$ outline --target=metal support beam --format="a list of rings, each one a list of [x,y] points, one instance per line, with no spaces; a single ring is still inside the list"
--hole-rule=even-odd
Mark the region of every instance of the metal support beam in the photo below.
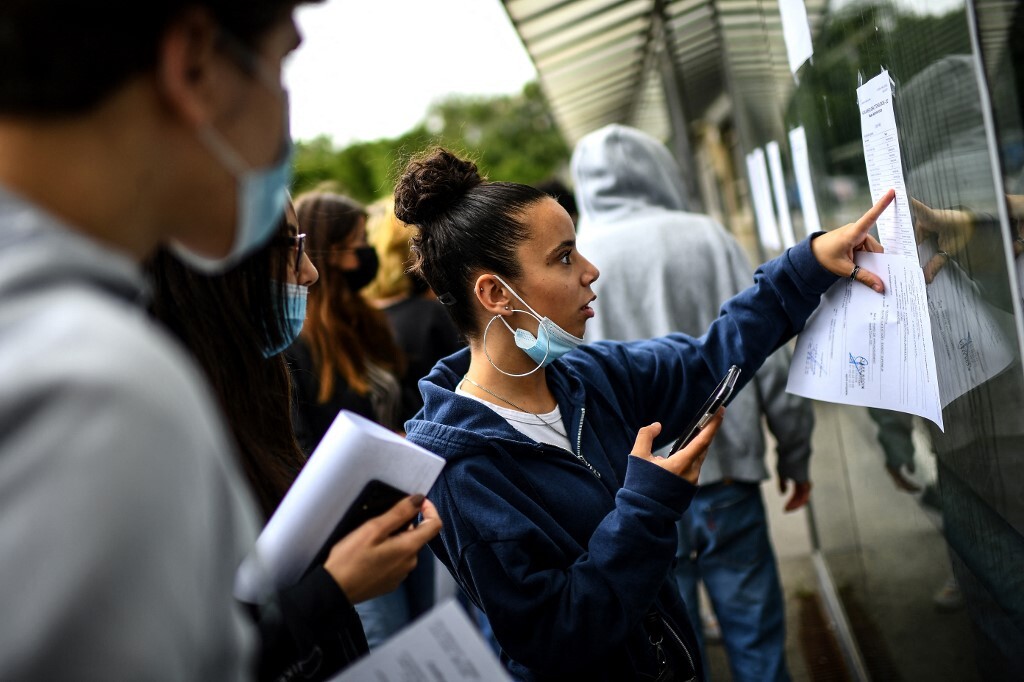
[[[672,135],[670,147],[682,171],[688,210],[695,212],[703,212],[704,204],[698,183],[696,163],[690,141],[690,133],[682,96],[681,80],[672,56],[664,19],[664,5],[662,0],[657,0],[652,16],[652,31],[650,48],[656,61],[655,65],[660,71],[667,111]]]

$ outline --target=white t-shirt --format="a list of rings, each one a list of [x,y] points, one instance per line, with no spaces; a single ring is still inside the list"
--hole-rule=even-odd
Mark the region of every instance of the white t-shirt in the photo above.
[[[539,414],[524,412],[500,406],[466,392],[461,382],[456,389],[457,394],[471,398],[485,405],[502,417],[515,429],[529,438],[537,442],[553,445],[572,453],[573,451],[558,407],[547,413]]]

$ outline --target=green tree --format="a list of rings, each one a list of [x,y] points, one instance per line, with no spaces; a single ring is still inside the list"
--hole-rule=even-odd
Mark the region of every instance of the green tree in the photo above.
[[[429,109],[424,122],[399,137],[356,143],[337,150],[328,137],[320,137],[296,144],[293,190],[299,193],[331,181],[341,191],[360,201],[369,202],[391,193],[398,176],[410,157],[438,144],[472,157],[489,178],[533,184],[552,175],[568,162],[570,151],[555,123],[546,100],[537,83],[529,83],[519,95],[492,97],[454,96],[438,102]]]

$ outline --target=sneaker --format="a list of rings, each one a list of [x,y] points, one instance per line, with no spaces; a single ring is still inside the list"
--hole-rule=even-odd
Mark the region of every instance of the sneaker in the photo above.
[[[701,617],[702,635],[706,643],[719,643],[722,639],[722,635],[720,626],[714,613],[709,610],[701,612]]]
[[[955,579],[951,576],[947,580],[945,584],[937,591],[933,597],[933,602],[939,611],[948,612],[960,610],[964,607],[964,599],[961,591]]]

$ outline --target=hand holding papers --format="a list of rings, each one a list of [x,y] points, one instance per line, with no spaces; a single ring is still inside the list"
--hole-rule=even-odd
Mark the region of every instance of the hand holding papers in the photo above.
[[[849,280],[839,280],[824,296],[822,302],[798,338],[787,386],[789,392],[815,399],[854,405],[888,408],[919,415],[943,427],[934,357],[931,351],[931,328],[927,310],[924,278],[916,260],[887,254],[858,253],[857,264],[882,274],[886,284],[884,294],[876,293]]]
[[[332,682],[405,682],[411,680],[444,680],[448,682],[501,682],[511,680],[493,653],[456,601],[450,600],[434,609],[342,673]]]
[[[970,216],[960,211],[934,209],[914,201],[917,234],[911,224],[910,203],[906,194],[894,105],[895,87],[885,70],[857,90],[868,179],[872,197],[892,186],[898,191],[894,207],[876,216],[884,254],[857,254],[857,264],[866,269],[877,269],[888,284],[882,297],[841,281],[831,288],[799,337],[787,387],[790,392],[821,400],[907,412],[929,419],[943,429],[942,407],[1008,368],[1014,356],[1008,315],[989,306],[953,258],[971,238],[974,228]],[[931,232],[936,238],[916,243]]]
[[[294,585],[307,570],[328,541],[339,522],[371,481],[379,481],[408,494],[426,494],[443,467],[443,460],[382,427],[352,413],[341,411],[259,537],[253,550],[243,563],[236,576],[235,595],[244,601],[259,602],[271,591]]]

